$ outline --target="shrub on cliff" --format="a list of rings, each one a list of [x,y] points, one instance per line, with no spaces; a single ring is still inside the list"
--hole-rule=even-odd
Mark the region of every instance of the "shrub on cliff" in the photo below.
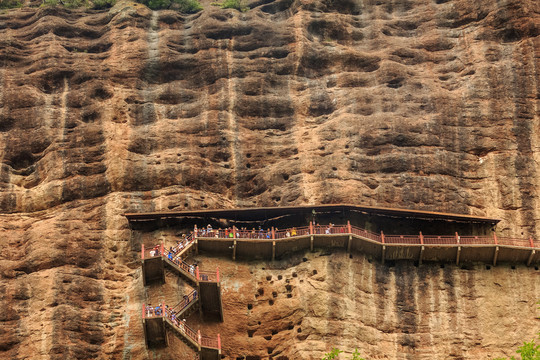
[[[20,0],[0,0],[0,9],[8,9],[22,7],[22,4]]]
[[[322,359],[323,360],[333,360],[338,359],[340,353],[344,352],[336,348],[333,348],[332,351],[326,354],[325,355]],[[361,358],[357,348],[354,352],[353,352],[351,360],[366,360],[362,358]]]
[[[115,5],[116,1],[117,0],[92,0],[93,2],[93,8],[96,9],[105,9],[110,8]]]
[[[242,12],[245,12],[249,10],[249,7],[247,7],[245,1],[241,0],[226,0],[222,3],[218,4],[221,8],[226,9],[230,8],[231,9],[235,9]]]
[[[540,345],[536,344],[534,339],[530,342],[524,342],[524,344],[517,349],[516,353],[520,354],[521,360],[540,360]],[[507,360],[504,358],[496,358],[498,359],[493,359],[496,360]],[[518,360],[513,356],[509,359],[514,360]],[[539,335],[539,340],[540,338],[540,333]]]
[[[88,4],[87,0],[43,0],[42,5],[43,6],[54,6],[61,5],[67,8],[76,8],[84,6],[87,6]]]
[[[140,2],[148,6],[151,10],[167,9],[171,8],[179,11],[183,13],[195,13],[203,9],[199,2],[196,0],[142,0]]]

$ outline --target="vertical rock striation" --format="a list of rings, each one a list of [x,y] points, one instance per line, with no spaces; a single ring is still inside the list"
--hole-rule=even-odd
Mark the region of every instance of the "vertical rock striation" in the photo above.
[[[246,13],[214,7],[204,0],[204,11],[190,16],[167,10],[154,12],[139,4],[122,1],[107,12],[32,6],[0,13],[0,235],[0,289],[0,358],[148,358],[162,355],[145,350],[139,318],[140,304],[148,295],[142,286],[137,251],[122,213],[126,212],[343,202],[463,213],[502,218],[498,231],[504,236],[540,236],[538,205],[538,168],[540,8],[538,1],[391,0],[286,0],[252,1]],[[334,255],[312,259],[321,269],[303,279],[302,291],[310,297],[294,297],[279,313],[255,312],[263,324],[273,317],[292,333],[262,340],[253,322],[246,325],[254,339],[234,336],[239,330],[227,322],[223,331],[227,356],[281,354],[290,358],[318,358],[329,341],[349,349],[357,345],[373,358],[485,358],[506,352],[535,331],[534,301],[540,297],[535,269],[501,267],[465,270],[397,264],[390,269],[361,260],[344,261]],[[242,271],[242,283],[227,279],[229,289],[249,289],[225,296],[227,316],[240,315],[260,273],[249,264],[224,265],[232,275]]]

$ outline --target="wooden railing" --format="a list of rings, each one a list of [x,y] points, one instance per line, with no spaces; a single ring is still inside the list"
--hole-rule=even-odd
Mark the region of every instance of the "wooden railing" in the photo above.
[[[150,308],[143,304],[142,307],[142,319],[155,318],[167,319],[169,323],[173,325],[176,330],[180,332],[194,343],[200,346],[221,350],[221,339],[219,334],[214,338],[206,336],[201,336],[200,330],[196,331],[189,327],[184,320],[178,318],[174,315],[173,308],[169,308],[164,304],[155,308]]]
[[[233,238],[246,239],[283,239],[301,236],[312,235],[339,235],[352,234],[366,239],[385,244],[406,245],[500,245],[513,246],[527,248],[540,248],[540,241],[531,239],[522,239],[492,236],[460,236],[459,234],[451,235],[423,235],[421,232],[417,235],[387,235],[382,232],[378,234],[349,224],[349,222],[345,225],[317,225],[311,224],[306,227],[297,227],[285,229],[274,229],[276,228],[265,229],[239,230],[234,227],[226,230],[214,230],[210,233],[195,228],[194,237],[216,237],[222,239],[229,239]]]

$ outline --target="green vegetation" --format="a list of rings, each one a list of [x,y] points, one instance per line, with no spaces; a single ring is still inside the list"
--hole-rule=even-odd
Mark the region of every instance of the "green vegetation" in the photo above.
[[[114,6],[116,2],[116,0],[92,0],[94,9],[105,9],[110,8]]]
[[[183,13],[195,13],[203,9],[199,2],[196,0],[140,0],[138,1],[147,6],[153,10],[163,9],[167,9],[171,8],[176,9]]]
[[[524,342],[524,344],[517,349],[516,353],[520,355],[521,360],[540,360],[540,344],[535,344],[535,338],[530,342]],[[519,360],[513,356],[509,360]],[[495,359],[496,360],[506,360],[508,359],[502,358]],[[540,331],[538,334],[538,340],[540,340]],[[540,300],[536,303],[540,305]]]
[[[525,342],[522,346],[521,345],[515,353],[520,354],[521,360],[540,360],[540,345],[535,343],[535,338],[530,342]],[[509,360],[518,360],[516,357],[512,356]],[[505,358],[497,358],[496,360],[508,360]],[[539,332],[538,337],[540,341],[540,334]]]
[[[322,360],[331,360],[338,359],[340,353],[342,353],[344,352],[336,348],[333,348],[331,352],[326,354],[325,355]],[[351,360],[366,360],[362,358],[361,358],[357,348],[354,352],[353,352]]]
[[[220,8],[227,9],[235,9],[242,12],[245,12],[249,10],[249,8],[246,4],[246,0],[226,0],[222,3],[218,3],[216,2],[212,3],[212,5],[222,7]]]
[[[22,7],[22,4],[20,0],[0,0],[0,9],[10,9],[15,8]]]
[[[88,4],[87,0],[43,0],[42,5],[43,6],[54,6],[61,5],[67,8],[76,8],[84,6],[88,6]]]

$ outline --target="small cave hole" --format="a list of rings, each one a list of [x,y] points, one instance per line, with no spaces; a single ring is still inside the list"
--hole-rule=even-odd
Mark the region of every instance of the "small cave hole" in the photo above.
[[[184,203],[184,207],[188,207],[188,203]]]
[[[247,153],[246,156],[247,158],[251,158],[251,153]]]
[[[318,273],[316,269],[315,268],[312,272],[313,275],[317,275],[317,273]]]
[[[485,269],[486,267],[486,270],[490,270],[491,268],[491,266],[490,265],[486,265]]]
[[[261,321],[258,321],[258,325],[261,325]]]
[[[261,295],[265,294],[264,293],[264,289],[263,288],[259,288],[258,290],[258,294]]]
[[[333,172],[334,171],[337,171],[337,167],[332,167]]]
[[[278,275],[278,280],[282,280],[283,276],[282,278],[282,275]]]
[[[308,260],[308,259],[304,257],[302,260],[303,262],[307,262]]]
[[[251,164],[249,163],[247,163],[246,166],[248,169],[251,168]]]
[[[348,149],[349,147],[348,143],[346,146],[345,144],[345,149]]]
[[[271,274],[270,276],[269,274],[266,278],[267,281],[270,281],[272,278]]]
[[[294,329],[294,325],[293,324],[289,324],[288,326],[288,330],[293,330]]]
[[[249,330],[247,331],[248,337],[252,338],[254,334],[256,331],[257,330]]]
[[[278,295],[276,291],[273,291],[272,294],[272,295],[275,299]]]
[[[273,329],[271,332],[272,336],[277,334],[279,332],[277,330]]]
[[[272,354],[272,353],[274,349],[272,348],[267,348],[267,350],[268,354]]]
[[[253,308],[253,304],[248,304],[247,306],[248,310],[252,310]]]
[[[289,179],[289,175],[287,174],[282,174],[283,179],[286,181]]]
[[[513,270],[517,269],[516,268],[515,265],[512,265],[511,268]]]
[[[443,269],[445,268],[445,265],[444,264],[440,264],[440,268]]]
[[[269,300],[269,304],[270,306],[274,305],[274,300]]]
[[[267,340],[267,341],[272,339],[272,336],[270,335],[264,336],[264,339]]]
[[[286,285],[285,287],[288,292],[291,292],[292,290],[292,286],[290,285]]]
[[[303,330],[299,327],[298,329],[297,327],[297,333],[301,333],[302,331]]]
[[[287,296],[287,298],[292,298],[292,294],[288,293]]]
[[[536,268],[534,269],[538,271],[539,269],[539,267],[538,266],[533,267]]]
[[[296,272],[293,272],[292,275],[293,278],[296,278],[298,276]]]
[[[301,278],[300,283],[303,283],[305,281],[302,279]]]
[[[351,254],[349,254],[349,258],[352,259],[353,259],[353,255]]]

